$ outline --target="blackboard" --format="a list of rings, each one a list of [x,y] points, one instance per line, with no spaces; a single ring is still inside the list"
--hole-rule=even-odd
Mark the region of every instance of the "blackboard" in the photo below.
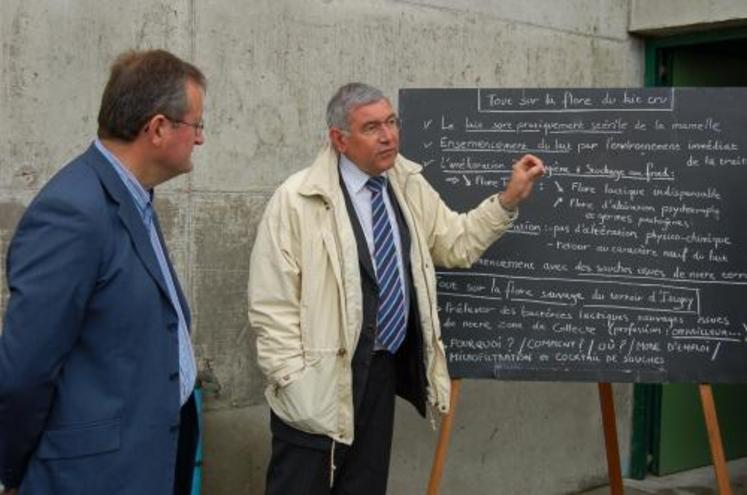
[[[513,226],[470,270],[438,270],[439,310],[451,376],[528,380],[643,382],[747,382],[747,98],[747,90],[739,88],[632,88],[596,89],[402,89],[399,94],[402,154],[424,165],[424,174],[452,209],[466,211],[491,194],[502,190],[510,177],[512,165],[524,153],[533,153],[543,160],[548,170]]]

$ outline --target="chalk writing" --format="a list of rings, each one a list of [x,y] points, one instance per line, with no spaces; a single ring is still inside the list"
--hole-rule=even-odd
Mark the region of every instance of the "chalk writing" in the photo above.
[[[535,153],[546,163],[546,173],[516,221],[499,242],[478,259],[470,270],[438,271],[439,310],[450,369],[454,376],[549,380],[668,381],[746,382],[747,376],[747,231],[740,221],[746,209],[747,124],[747,89],[642,88],[564,89],[490,89],[402,90],[400,97],[403,155],[424,164],[424,175],[454,210],[465,211],[507,185],[515,162],[524,153]]]

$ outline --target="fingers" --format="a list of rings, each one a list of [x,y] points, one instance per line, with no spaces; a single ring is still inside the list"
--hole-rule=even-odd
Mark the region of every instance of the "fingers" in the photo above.
[[[529,168],[538,165],[542,166],[543,163],[541,159],[534,155],[530,154],[526,154],[520,158],[517,164],[521,164]]]
[[[542,160],[535,156],[530,154],[526,154],[516,162],[513,168],[527,174],[527,178],[532,181],[535,181],[545,174],[545,169]]]
[[[527,173],[529,177],[529,179],[533,182],[543,176],[545,172],[544,166],[540,161],[538,164],[529,169]]]

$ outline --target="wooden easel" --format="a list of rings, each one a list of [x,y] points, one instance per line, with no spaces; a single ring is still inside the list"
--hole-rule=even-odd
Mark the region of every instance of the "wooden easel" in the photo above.
[[[610,383],[598,383],[598,388],[607,456],[608,475],[610,483],[610,491],[611,495],[623,495],[624,492],[621,472],[618,439],[612,387]]]
[[[708,434],[711,454],[717,482],[718,492],[721,495],[732,495],[732,491],[729,478],[717,417],[711,384],[699,384],[699,389],[706,427]]]
[[[438,495],[440,490],[440,484],[443,474],[450,435],[461,385],[461,380],[451,380],[451,391],[449,412],[443,419],[441,425],[438,444],[436,450],[427,491],[427,495]]]
[[[607,457],[608,475],[610,483],[610,495],[624,495],[621,471],[618,440],[612,388],[610,383],[598,383],[598,388]],[[718,487],[719,495],[732,495],[714,403],[711,385],[707,384],[699,384],[700,393]],[[451,380],[451,392],[449,413],[443,418],[427,490],[427,495],[439,495],[449,441],[462,380]]]

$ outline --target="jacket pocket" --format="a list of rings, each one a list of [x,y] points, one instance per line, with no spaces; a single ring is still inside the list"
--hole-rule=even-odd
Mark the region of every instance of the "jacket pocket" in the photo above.
[[[337,380],[337,355],[330,353],[312,358],[300,374],[285,386],[277,388],[268,398],[272,408],[279,417],[287,424],[295,428],[308,433],[332,434],[336,431],[337,411],[339,404]]]
[[[35,456],[40,459],[59,459],[80,457],[114,451],[120,449],[120,441],[121,427],[119,418],[104,421],[73,426],[45,431],[42,436]]]

